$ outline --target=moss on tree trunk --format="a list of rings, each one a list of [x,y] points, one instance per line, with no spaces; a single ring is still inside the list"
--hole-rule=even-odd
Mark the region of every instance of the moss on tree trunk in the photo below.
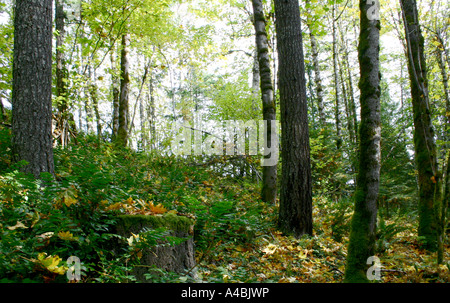
[[[367,262],[369,257],[374,255],[375,251],[377,204],[380,176],[381,148],[380,150],[381,130],[380,105],[380,95],[379,38],[380,20],[369,20],[368,11],[373,6],[364,0],[360,1],[361,20],[359,44],[358,48],[360,68],[360,79],[359,86],[361,93],[360,99],[361,107],[361,121],[359,131],[360,142],[359,161],[359,166],[356,191],[354,196],[355,204],[351,225],[350,240],[348,250],[345,277],[345,282],[368,282],[367,272],[368,266]]]
[[[158,240],[158,245],[152,245],[142,251],[142,255],[139,264],[133,268],[133,274],[136,278],[138,282],[152,282],[151,280],[147,280],[145,276],[153,266],[169,272],[186,273],[193,269],[195,265],[195,257],[193,237],[193,220],[183,216],[179,216],[172,214],[165,214],[161,216],[131,215],[124,215],[118,216],[118,221],[116,227],[118,234],[127,238],[147,230],[154,230],[160,228],[167,228],[169,236],[186,239],[181,243],[170,245],[168,240],[163,238]]]
[[[419,197],[419,221],[418,234],[424,242],[426,248],[432,251],[436,250],[438,241],[437,222],[440,201],[439,178],[439,173],[436,152],[435,136],[430,113],[428,94],[428,86],[426,70],[426,62],[424,52],[424,40],[419,25],[416,1],[412,0],[400,0],[401,4],[405,29],[405,34],[407,45],[408,67],[411,88],[414,122],[414,137],[415,157],[418,173]]]

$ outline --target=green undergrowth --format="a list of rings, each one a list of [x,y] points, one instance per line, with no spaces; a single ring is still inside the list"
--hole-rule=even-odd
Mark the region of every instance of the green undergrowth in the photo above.
[[[147,240],[137,241],[138,234],[126,239],[114,231],[119,218],[127,218],[127,206],[143,220],[149,220],[138,211],[142,205],[152,205],[154,211],[168,212],[164,216],[179,215],[194,222],[194,237],[197,265],[184,274],[169,273],[157,268],[150,269],[146,276],[154,282],[339,282],[343,280],[353,202],[351,196],[334,199],[315,194],[313,201],[314,235],[297,239],[285,236],[276,229],[278,205],[269,205],[260,201],[260,184],[255,180],[222,175],[195,158],[177,158],[116,148],[112,144],[100,142],[95,138],[78,138],[79,142],[64,149],[55,149],[56,177],[45,173],[39,181],[17,172],[21,163],[12,165],[8,155],[8,142],[3,133],[0,137],[0,148],[6,152],[0,159],[0,282],[67,282],[66,273],[71,266],[66,262],[71,255],[81,260],[81,282],[136,282],[131,274],[133,265],[139,263],[139,252],[144,246],[155,245],[168,234],[162,222],[156,230],[147,230],[138,238]],[[433,255],[427,254],[416,235],[416,214],[397,212],[391,207],[387,216],[382,208],[379,213],[377,240],[377,254],[383,267],[381,282],[448,282],[449,245],[445,242],[444,264],[437,266]],[[113,248],[111,241],[120,243],[120,249]]]
[[[113,206],[145,201],[171,212],[163,217],[170,217],[179,214],[183,220],[195,220],[195,237],[197,252],[204,260],[213,258],[211,251],[220,252],[222,245],[228,246],[252,241],[270,222],[271,218],[260,211],[267,207],[258,200],[259,193],[254,186],[249,186],[244,180],[237,182],[231,178],[218,175],[204,167],[190,164],[193,159],[178,159],[174,157],[163,157],[153,153],[142,153],[124,149],[119,151],[111,144],[100,142],[95,138],[80,138],[78,143],[63,149],[55,148],[55,176],[43,174],[40,181],[19,172],[20,164],[11,165],[9,160],[2,162],[0,177],[0,281],[5,282],[66,282],[67,260],[70,256],[77,256],[82,262],[82,282],[132,282],[133,278],[129,274],[137,249],[129,245],[127,240],[114,233],[116,223],[126,217],[125,209]],[[123,245],[120,252],[111,250],[111,242],[119,239]]]

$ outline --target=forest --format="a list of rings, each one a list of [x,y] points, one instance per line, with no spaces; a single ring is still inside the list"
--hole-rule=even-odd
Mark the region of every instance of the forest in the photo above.
[[[0,0],[0,283],[450,283],[449,203],[450,181],[450,2],[431,0],[183,0]]]

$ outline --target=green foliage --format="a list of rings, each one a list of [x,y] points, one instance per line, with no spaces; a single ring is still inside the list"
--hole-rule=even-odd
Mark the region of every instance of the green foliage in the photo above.
[[[38,282],[47,281],[63,282],[67,279],[61,273],[57,274],[37,265],[39,253],[43,253],[52,258],[64,260],[71,256],[76,256],[81,259],[85,270],[84,275],[86,280],[109,281],[131,280],[127,275],[135,257],[136,251],[145,246],[156,245],[157,240],[167,235],[162,230],[144,231],[139,246],[124,245],[128,242],[113,232],[118,219],[115,213],[107,210],[105,206],[117,201],[123,201],[132,196],[146,199],[149,195],[144,195],[139,189],[145,188],[139,186],[147,176],[141,165],[137,166],[137,162],[129,161],[133,155],[130,151],[113,152],[111,145],[98,143],[97,139],[79,138],[82,145],[73,145],[63,150],[55,149],[55,160],[58,173],[56,179],[49,175],[43,175],[41,180],[36,180],[11,168],[0,176],[0,232],[2,241],[0,243],[0,275],[7,281],[21,281],[25,279]],[[120,240],[122,253],[112,249],[112,242]],[[171,242],[176,243],[177,239],[171,237]]]
[[[408,229],[407,227],[399,225],[399,222],[388,223],[381,217],[378,221],[377,231],[376,250],[378,253],[382,253],[386,251],[386,250],[390,248],[391,244],[399,240],[396,237],[398,233],[402,232]]]
[[[11,130],[0,126],[0,173],[8,169],[11,164]]]
[[[55,274],[37,266],[39,253],[45,252],[47,255],[64,260],[73,255],[78,256],[87,265],[94,266],[98,260],[98,254],[109,254],[108,249],[103,249],[104,245],[110,237],[108,233],[109,229],[114,223],[114,219],[105,212],[93,209],[92,204],[76,197],[73,190],[63,187],[49,176],[45,177],[41,180],[37,180],[16,171],[0,176],[0,208],[2,240],[0,244],[1,258],[0,275],[11,281],[20,281],[26,277],[34,281],[65,281],[61,273]],[[72,200],[73,204],[67,202]]]

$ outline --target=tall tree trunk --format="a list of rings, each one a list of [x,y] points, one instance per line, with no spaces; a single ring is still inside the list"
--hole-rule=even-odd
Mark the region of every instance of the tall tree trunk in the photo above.
[[[355,203],[352,220],[345,275],[345,282],[367,282],[368,278],[366,274],[369,265],[367,263],[369,257],[374,255],[375,251],[377,203],[380,179],[381,151],[380,145],[381,135],[380,98],[381,92],[380,85],[379,42],[380,20],[369,20],[368,14],[373,5],[364,0],[360,0],[360,33],[358,49],[359,56],[360,74],[359,86],[361,93],[360,97],[361,109],[359,161],[356,190],[354,195]]]
[[[5,115],[4,106],[2,101],[2,97],[0,95],[0,122],[3,122],[5,119]]]
[[[427,77],[426,72],[426,63],[424,53],[424,41],[419,24],[418,18],[418,14],[415,0],[400,0],[401,4],[405,29],[405,34],[407,47],[408,67],[410,81],[414,120],[414,136],[415,156],[418,172],[419,194],[419,220],[418,235],[425,240],[425,247],[433,252],[437,247],[437,227],[435,213],[435,209],[439,202],[439,178],[434,129],[433,128],[429,106]]]
[[[115,70],[117,66],[116,59],[115,44],[115,40],[111,38],[111,51],[110,55],[111,69],[111,86],[113,102],[112,104],[113,106],[112,132],[113,140],[117,138],[118,134],[119,122],[119,100],[120,92],[119,88],[120,86],[118,77]]]
[[[52,136],[52,0],[17,0],[15,10],[14,29],[13,81],[12,94],[12,135],[13,157],[16,162],[24,160],[29,163],[22,168],[24,172],[33,174],[37,179],[42,172],[54,173],[53,147]]]
[[[351,113],[352,121],[351,123],[352,127],[352,131],[354,135],[354,143],[358,146],[358,124],[356,110],[356,104],[354,96],[352,73],[350,66],[349,59],[349,52],[347,43],[347,39],[345,37],[342,32],[340,32],[343,48],[344,48],[343,53],[343,65],[347,72],[348,82],[349,112]]]
[[[84,93],[85,101],[84,107],[86,115],[86,119],[87,133],[93,133],[94,131],[94,117],[93,100],[91,94],[92,73],[92,69],[90,60],[88,60],[87,63],[88,75],[84,77],[86,77],[86,80],[87,84],[84,89]]]
[[[443,171],[443,180],[442,184],[443,190],[443,195],[442,204],[439,216],[440,218],[439,222],[438,249],[438,255],[437,260],[438,264],[442,264],[444,260],[444,240],[446,232],[447,220],[447,212],[450,196],[450,176],[449,178],[450,170],[450,95],[448,83],[448,76],[445,61],[444,62],[445,49],[441,37],[438,31],[436,39],[441,43],[441,46],[437,47],[436,52],[438,63],[440,67],[446,103],[445,112],[445,122],[444,129],[447,151],[447,155],[444,154],[444,157],[447,156]]]
[[[276,129],[272,129],[272,121],[276,121],[276,109],[275,102],[273,98],[273,91],[271,70],[270,63],[269,49],[267,35],[265,27],[265,20],[262,0],[252,0],[254,16],[254,25],[256,36],[257,55],[259,64],[260,84],[262,98],[263,118],[266,122],[266,132],[265,132],[267,143],[265,144],[273,150],[273,145],[278,145],[277,139],[272,143],[272,132],[276,133]],[[262,183],[262,199],[263,201],[275,204],[277,193],[277,160],[273,165],[264,165],[262,167],[263,176]],[[272,153],[271,155],[266,155],[265,158],[275,157]],[[262,163],[266,164],[270,163]]]
[[[324,110],[323,93],[323,88],[320,73],[319,53],[317,40],[308,22],[312,56],[313,62],[313,67],[315,75],[314,79],[316,88],[316,96],[319,115],[319,120],[322,128],[325,126],[326,122]]]
[[[149,88],[148,95],[149,100],[148,104],[147,113],[149,124],[150,137],[149,140],[150,145],[150,149],[154,149],[156,144],[156,113],[155,104],[154,89],[154,85],[153,81],[154,81],[153,73],[154,72],[150,73],[148,88]]]
[[[66,16],[63,5],[63,0],[56,0],[55,5],[55,28],[58,33],[56,37],[56,86],[57,106],[58,110],[56,122],[56,129],[59,131],[60,135],[59,139],[60,143],[63,147],[67,145],[68,133],[67,121],[68,99],[68,94],[66,82],[68,78],[68,73],[65,64],[65,58],[63,49],[65,33],[65,22]]]
[[[101,122],[101,118],[98,103],[98,98],[97,87],[95,83],[95,71],[94,73],[94,77],[92,81],[89,86],[89,90],[90,94],[93,113],[95,114],[97,133],[98,138],[101,138],[102,128]]]
[[[129,134],[128,132],[129,128],[129,93],[130,79],[129,70],[128,53],[129,35],[127,34],[122,35],[121,66],[120,98],[119,99],[119,121],[118,134],[117,141],[119,145],[123,146],[127,146],[128,142]]]
[[[139,109],[140,127],[141,141],[140,146],[141,150],[145,151],[146,150],[147,142],[147,133],[145,119],[146,121],[145,110],[145,104],[144,98],[139,98]]]
[[[254,59],[252,71],[252,91],[253,95],[252,104],[252,112],[256,112],[258,107],[257,104],[258,100],[260,100],[260,72],[259,68],[258,51],[256,48],[254,54]],[[256,41],[255,42],[255,46],[257,49],[257,41]],[[257,38],[258,37],[255,37],[255,41]],[[254,20],[253,23],[255,22]]]
[[[148,142],[151,150],[154,149],[156,142],[156,127],[155,98],[153,84],[154,79],[153,74],[153,70],[150,74],[148,86],[148,98],[147,117],[149,125],[150,138],[148,138]]]
[[[355,141],[355,136],[353,130],[353,123],[352,116],[350,111],[350,107],[348,99],[349,99],[347,93],[346,82],[343,73],[343,68],[339,68],[339,73],[342,90],[342,94],[345,112],[346,116],[347,123],[347,129],[349,133],[350,144],[350,148],[353,149],[353,145]],[[342,65],[341,64],[338,59],[338,63],[340,67]]]
[[[446,167],[443,182],[444,191],[443,192],[443,197],[439,217],[440,217],[439,228],[438,243],[437,264],[443,264],[444,258],[444,245],[447,227],[447,218],[448,206],[450,203],[450,149],[448,149],[445,167]]]
[[[341,125],[339,113],[340,101],[339,73],[338,70],[339,69],[338,62],[337,37],[335,16],[336,6],[335,2],[332,7],[332,35],[333,57],[333,73],[334,77],[335,95],[335,113],[336,135],[336,147],[339,151],[342,145],[341,130]]]
[[[310,152],[305,75],[304,58],[302,44],[302,34],[298,0],[289,1],[274,0],[275,8],[278,56],[279,60],[279,83],[282,133],[281,138],[282,173],[278,225],[281,231],[299,238],[305,234],[312,235],[312,194]]]

